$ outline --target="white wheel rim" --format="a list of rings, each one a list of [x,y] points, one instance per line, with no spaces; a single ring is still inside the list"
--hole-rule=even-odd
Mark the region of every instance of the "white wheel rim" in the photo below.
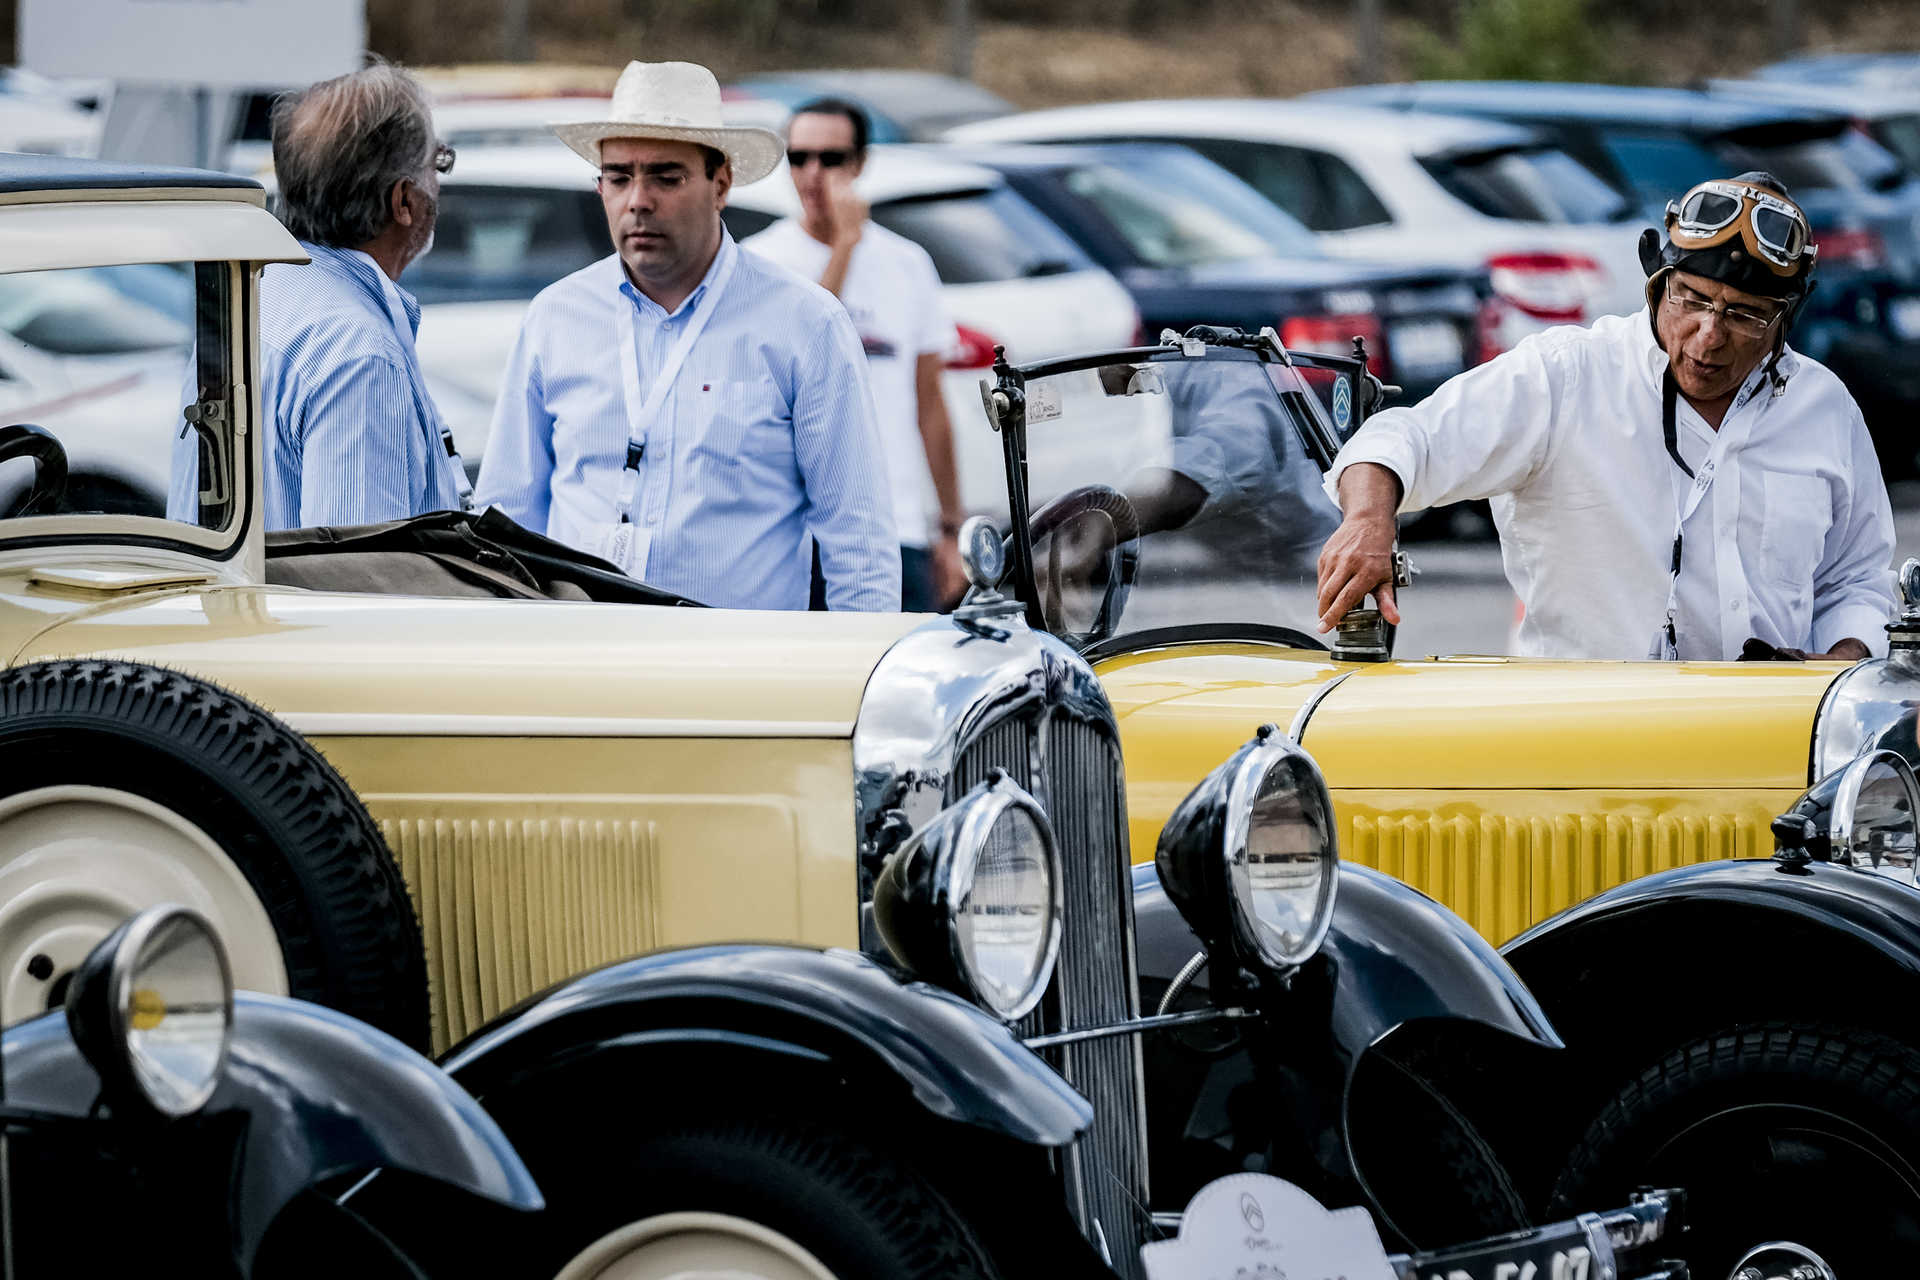
[[[836,1280],[812,1254],[779,1232],[749,1220],[717,1213],[683,1212],[645,1218],[601,1237],[563,1267],[556,1280]]]
[[[162,805],[117,789],[77,785],[40,788],[0,800],[0,1023],[15,1023],[43,1012],[59,978],[73,970],[102,938],[139,910],[167,901],[193,907],[209,919],[228,952],[236,987],[285,995],[288,985],[284,961],[271,920],[238,867],[205,831]]]

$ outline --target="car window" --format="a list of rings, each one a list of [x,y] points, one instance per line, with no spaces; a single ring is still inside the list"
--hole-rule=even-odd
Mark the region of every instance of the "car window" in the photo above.
[[[728,231],[737,242],[766,229],[778,220],[778,216],[770,213],[729,205],[722,210],[722,220]]]
[[[1624,174],[1643,203],[1660,208],[1701,182],[1721,175],[1721,164],[1711,150],[1692,138],[1668,131],[1604,130],[1600,138],[1607,154]]]
[[[423,303],[529,299],[547,285],[610,254],[611,244],[600,201],[591,189],[466,185],[444,185],[433,249],[409,268],[403,282]]]
[[[1815,189],[1863,190],[1889,190],[1900,185],[1906,174],[1898,159],[1873,140],[1853,128],[1820,136],[1777,135],[1748,130],[1722,140],[1726,161],[1740,170],[1761,169],[1774,174],[1792,190]]]
[[[227,360],[230,274],[226,263],[160,263],[0,274],[0,340],[13,356],[9,372],[0,374],[0,426],[30,425],[52,435],[66,461],[65,486],[28,504],[36,468],[23,458],[0,465],[0,518],[105,512],[165,519],[174,467],[198,455],[212,478],[201,503],[187,487],[176,519],[206,528],[223,528],[234,510],[233,437],[215,425],[205,439],[184,429],[183,407],[204,395],[228,411],[209,421],[231,423],[230,409],[222,400],[234,383]]]
[[[1355,170],[1342,159],[1330,153],[1316,152],[1313,156],[1316,167],[1320,173],[1326,201],[1327,214],[1333,230],[1345,230],[1390,223],[1391,217],[1371,189]]]
[[[52,356],[107,356],[186,348],[192,334],[194,290],[192,272],[180,264],[138,264],[130,266],[80,269],[0,275],[0,330]]]
[[[1485,216],[1502,219],[1561,224],[1616,222],[1634,216],[1636,203],[1558,148],[1530,147],[1420,157],[1420,164],[1451,194]]]
[[[1023,198],[1005,187],[888,202],[874,207],[871,216],[878,224],[919,244],[929,253],[943,284],[970,284],[1011,280],[1089,269],[1094,265],[1075,242]]]
[[[1872,125],[1870,131],[1874,139],[1904,164],[1909,171],[1920,173],[1920,114],[1904,114],[1883,117]]]
[[[1357,172],[1337,156],[1312,149],[1231,139],[1183,138],[1176,139],[1240,178],[1276,206],[1314,232],[1335,231],[1391,223],[1391,216]]]
[[[1305,225],[1228,170],[1189,149],[1175,146],[1140,147],[1113,162],[1159,192],[1196,201],[1260,239],[1270,251],[1291,256],[1321,256],[1323,252],[1316,237]]]
[[[1207,263],[1272,257],[1276,248],[1264,237],[1194,187],[1150,180],[1131,162],[1125,170],[1110,164],[1078,165],[1060,172],[1060,182],[1067,192],[1081,200],[1126,243],[1140,263],[1159,268],[1191,267]],[[1210,167],[1196,155],[1195,166]],[[1255,195],[1254,203],[1265,204]]]

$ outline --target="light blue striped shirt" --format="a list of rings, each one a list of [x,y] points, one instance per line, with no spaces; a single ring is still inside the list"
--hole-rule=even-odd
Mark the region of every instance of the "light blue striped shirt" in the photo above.
[[[391,281],[367,253],[302,242],[312,263],[267,265],[260,288],[265,519],[267,529],[372,523],[461,506],[458,489],[440,432],[440,420],[411,343],[421,315],[418,301]],[[197,455],[191,433],[175,450],[169,513],[191,522],[197,509]]]
[[[718,607],[806,609],[813,541],[819,544],[830,609],[897,611],[901,598],[898,547],[861,341],[840,302],[815,284],[735,245],[723,231],[721,247],[700,286],[671,315],[630,284],[617,253],[552,284],[533,300],[505,374],[477,489],[476,505],[497,505],[520,524],[596,554],[615,522],[630,427],[618,345],[627,338],[622,309],[632,311],[641,388],[647,387],[700,307],[715,308],[648,428],[631,521],[652,535],[643,576],[648,583]],[[708,286],[731,259],[731,278],[709,303]]]

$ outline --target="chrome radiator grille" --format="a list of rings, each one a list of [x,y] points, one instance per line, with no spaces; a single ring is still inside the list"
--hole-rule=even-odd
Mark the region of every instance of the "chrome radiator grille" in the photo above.
[[[1054,826],[1064,870],[1064,931],[1053,987],[1038,1009],[1014,1029],[1021,1037],[1119,1023],[1137,1015],[1131,884],[1121,767],[1117,746],[1108,727],[1056,711],[1037,724],[1017,718],[1003,719],[982,732],[959,756],[950,781],[950,802],[985,778],[990,768],[1001,767],[1042,801]],[[1105,1245],[1120,1275],[1139,1276],[1138,1245],[1150,1237],[1139,1037],[1123,1035],[1047,1049],[1048,1060],[1093,1103],[1096,1118],[1089,1134],[1062,1155],[1070,1203],[1087,1238]]]

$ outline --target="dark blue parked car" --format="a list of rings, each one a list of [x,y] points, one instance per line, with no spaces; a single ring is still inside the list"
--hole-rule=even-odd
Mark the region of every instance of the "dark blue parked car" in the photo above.
[[[1753,169],[1769,170],[1783,180],[1809,217],[1820,252],[1818,288],[1795,326],[1794,347],[1829,365],[1846,381],[1874,428],[1885,468],[1896,473],[1913,470],[1917,443],[1905,412],[1920,401],[1920,241],[1914,221],[1920,213],[1920,181],[1843,114],[1763,99],[1676,89],[1514,82],[1429,82],[1355,87],[1312,96],[1395,107],[1494,117],[1536,127],[1622,190],[1639,197],[1650,221],[1657,223],[1668,202],[1699,181]]]

